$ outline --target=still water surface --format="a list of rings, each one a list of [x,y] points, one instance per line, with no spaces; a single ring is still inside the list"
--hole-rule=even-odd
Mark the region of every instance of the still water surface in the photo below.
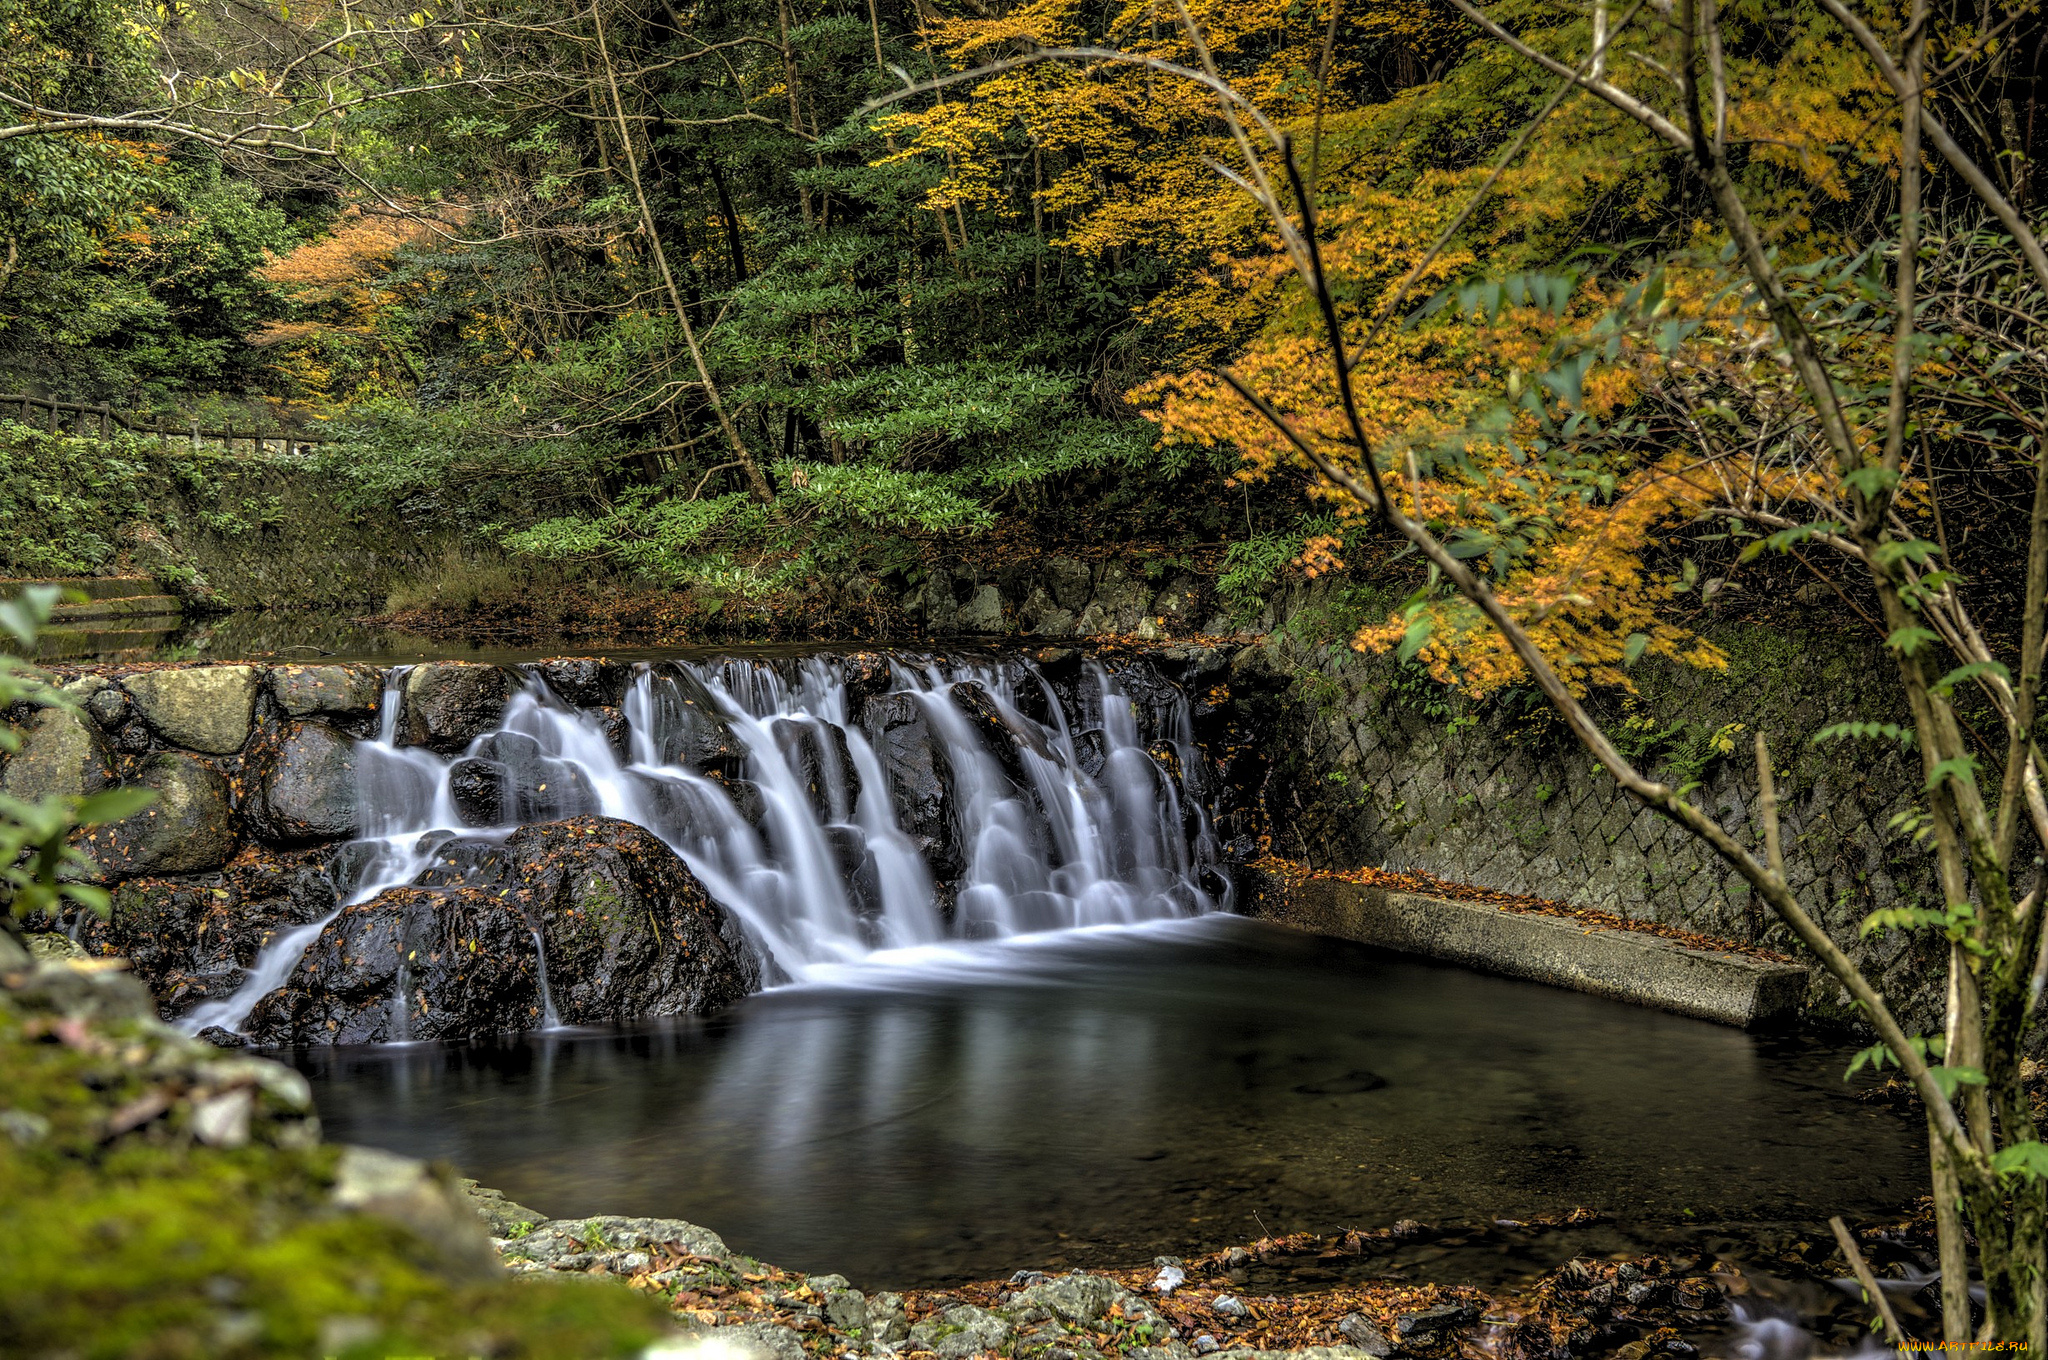
[[[1921,1142],[1910,1122],[1858,1101],[1842,1079],[1847,1054],[1303,935],[1269,924],[1218,916],[1130,929],[1070,933],[873,959],[825,981],[768,992],[714,1018],[615,1032],[547,1033],[484,1043],[317,1049],[299,1053],[330,1137],[443,1159],[550,1216],[605,1212],[681,1217],[716,1228],[733,1247],[793,1269],[840,1271],[867,1289],[981,1278],[1022,1268],[1126,1264],[1294,1231],[1521,1218],[1590,1206],[1626,1226],[1618,1245],[1815,1223],[1895,1209],[1922,1191]]]

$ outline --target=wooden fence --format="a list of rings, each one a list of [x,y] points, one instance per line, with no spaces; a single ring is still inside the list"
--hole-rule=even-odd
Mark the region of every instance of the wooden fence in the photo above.
[[[110,440],[115,427],[146,437],[153,435],[165,446],[173,439],[188,440],[196,448],[203,442],[215,442],[232,452],[238,442],[246,443],[252,453],[266,453],[274,446],[281,453],[306,452],[313,446],[327,441],[327,436],[279,428],[238,430],[230,425],[219,429],[204,429],[196,424],[177,424],[162,416],[149,419],[113,410],[109,406],[65,402],[26,394],[0,394],[0,412],[15,410],[24,424],[91,437],[95,422],[99,439]]]

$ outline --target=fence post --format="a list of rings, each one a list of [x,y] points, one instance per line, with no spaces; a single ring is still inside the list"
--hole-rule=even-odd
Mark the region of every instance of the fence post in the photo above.
[[[159,440],[160,448],[167,449],[168,445],[168,438],[166,418],[160,414],[156,418],[156,430]]]
[[[111,438],[112,418],[110,407],[105,404],[100,404],[99,411],[100,438],[101,442],[109,442]]]

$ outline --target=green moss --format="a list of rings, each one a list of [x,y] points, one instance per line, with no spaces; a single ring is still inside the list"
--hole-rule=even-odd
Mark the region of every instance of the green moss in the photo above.
[[[109,1119],[177,1086],[178,1042],[155,1027],[131,1023],[91,1028],[21,1015],[0,1001],[0,1107],[9,1115],[0,1139],[0,1354],[95,1357],[424,1356],[586,1357],[633,1354],[665,1329],[658,1307],[623,1289],[537,1287],[500,1281],[464,1285],[437,1273],[435,1251],[395,1223],[329,1207],[336,1150],[281,1137],[232,1149],[201,1147],[190,1137],[183,1103],[110,1138]]]

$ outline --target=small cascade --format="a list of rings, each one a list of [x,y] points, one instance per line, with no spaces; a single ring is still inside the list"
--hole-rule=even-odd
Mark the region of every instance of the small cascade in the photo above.
[[[1141,704],[1107,668],[1090,660],[1052,679],[1031,661],[924,657],[881,666],[871,655],[851,678],[844,659],[826,656],[639,664],[616,714],[575,709],[535,674],[512,698],[498,726],[455,756],[397,744],[405,669],[388,676],[378,736],[356,748],[365,834],[338,859],[344,905],[366,901],[392,886],[436,881],[437,859],[458,839],[474,849],[501,842],[521,825],[595,813],[635,823],[661,837],[744,927],[771,985],[858,962],[879,951],[1194,915],[1228,905],[1228,884],[1200,793],[1208,766],[1193,742],[1189,702],[1174,686],[1146,675]],[[199,1008],[185,1027],[239,1026],[262,995],[283,983],[327,919],[279,935],[234,997]],[[559,1024],[540,957],[546,1024]]]
[[[410,1042],[412,1038],[410,993],[411,989],[411,976],[409,964],[402,956],[397,969],[390,1014],[391,1042]]]
[[[543,1007],[543,1030],[554,1030],[562,1028],[562,1022],[553,998],[548,979],[545,948],[541,932],[536,928],[532,933],[536,954],[536,980]]]

